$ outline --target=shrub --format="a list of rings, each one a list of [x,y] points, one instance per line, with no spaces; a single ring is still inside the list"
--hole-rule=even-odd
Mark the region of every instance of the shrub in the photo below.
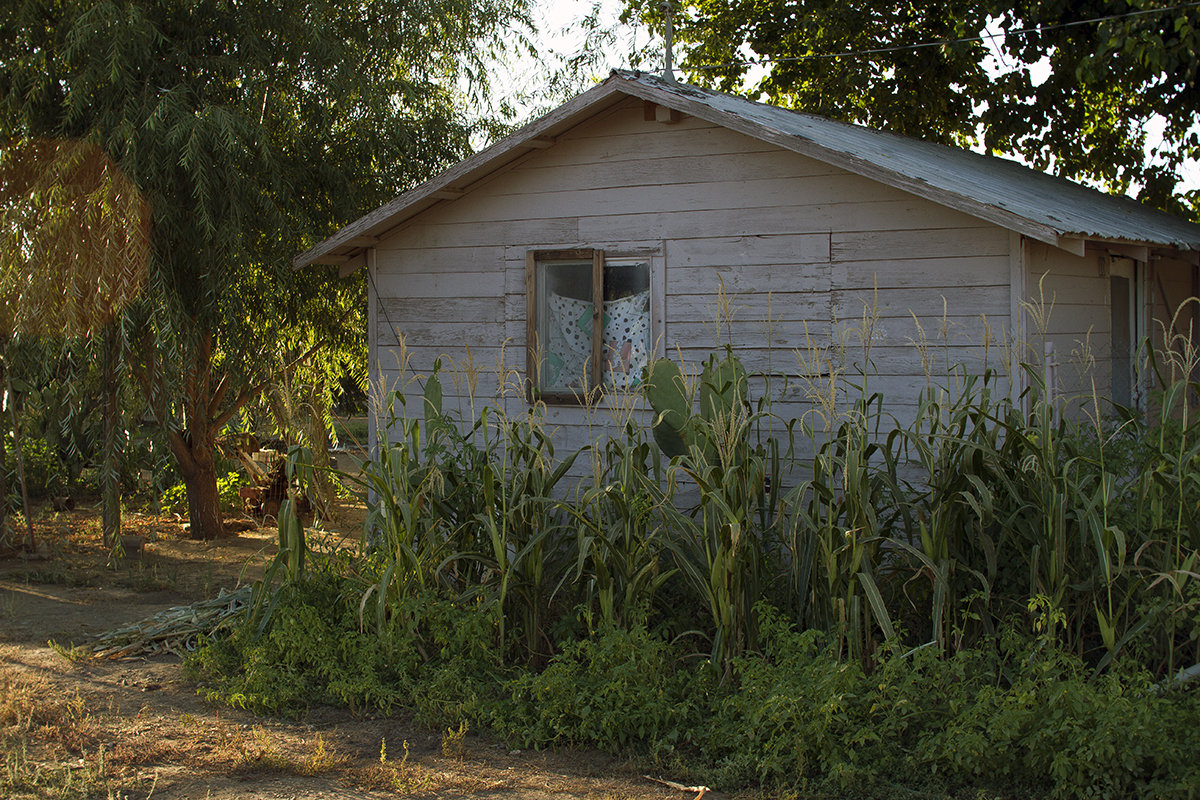
[[[242,510],[242,501],[238,491],[242,483],[242,476],[237,471],[228,471],[223,477],[219,477],[217,483],[220,509],[227,512],[236,512]],[[187,512],[187,494],[186,485],[180,482],[164,490],[160,500],[164,512],[182,514]]]
[[[491,721],[500,733],[527,746],[542,747],[569,744],[594,745],[611,752],[629,752],[638,747],[647,747],[657,756],[663,756],[688,740],[704,719],[704,700],[711,688],[713,672],[706,667],[697,670],[678,666],[674,649],[639,625],[631,630],[609,627],[591,637],[567,644],[541,674],[525,670],[504,687],[507,697]]]
[[[42,499],[65,491],[67,482],[66,473],[53,449],[41,438],[26,436],[21,439],[22,461],[26,490],[30,498]],[[9,452],[7,458],[7,480],[10,492],[20,493],[20,488],[18,467],[14,452]]]
[[[319,576],[281,588],[269,630],[260,635],[247,623],[225,641],[208,642],[184,662],[189,678],[207,683],[209,697],[258,712],[297,712],[315,703],[388,710],[412,694],[408,689],[417,661],[415,648],[360,631],[355,614],[342,591],[344,585],[334,577]]]

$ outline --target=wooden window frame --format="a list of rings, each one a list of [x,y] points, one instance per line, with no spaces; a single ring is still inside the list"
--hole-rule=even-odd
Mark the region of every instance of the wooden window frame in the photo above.
[[[526,354],[526,400],[531,403],[539,400],[548,404],[564,405],[584,403],[585,398],[579,392],[542,392],[537,389],[537,380],[541,367],[538,361],[538,341],[537,263],[547,261],[569,261],[592,260],[592,351],[588,365],[588,392],[593,391],[601,384],[603,345],[602,337],[603,301],[604,250],[590,248],[528,251],[526,262]]]
[[[540,366],[538,362],[538,329],[537,266],[539,262],[558,261],[591,261],[593,309],[592,326],[592,351],[588,365],[589,388],[585,392],[604,391],[604,361],[603,324],[606,263],[630,260],[644,261],[649,269],[650,307],[649,311],[650,335],[649,347],[651,358],[662,356],[661,336],[665,327],[665,265],[661,248],[633,247],[629,252],[619,251],[612,252],[597,248],[580,248],[533,250],[526,251],[526,399],[531,403],[539,401],[552,405],[583,405],[585,391],[538,391],[537,384]]]

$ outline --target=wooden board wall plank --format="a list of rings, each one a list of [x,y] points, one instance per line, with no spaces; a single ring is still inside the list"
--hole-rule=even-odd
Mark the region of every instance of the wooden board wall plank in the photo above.
[[[925,288],[895,288],[877,291],[860,290],[834,291],[833,309],[837,319],[852,319],[862,317],[864,309],[877,311],[881,316],[906,317],[914,314],[922,318],[938,318],[944,313],[957,316],[969,312],[975,315],[984,314],[998,319],[1009,315],[1008,285],[959,287],[941,287],[935,285]]]
[[[657,155],[631,154],[629,160],[595,162],[575,164],[548,164],[539,158],[524,162],[503,183],[494,188],[495,195],[516,195],[540,193],[548,186],[569,186],[576,190],[604,189],[671,182],[682,184],[706,183],[727,180],[734,176],[744,180],[827,177],[848,177],[849,173],[810,158],[782,150],[770,150],[762,152],[737,152],[699,156],[692,154]]]
[[[1007,284],[1009,267],[1007,256],[985,256],[952,258],[914,258],[885,261],[843,261],[832,264],[832,280],[835,286],[861,290],[878,288],[882,291],[926,287],[950,288]]]
[[[676,179],[669,182],[578,191],[563,183],[553,182],[554,189],[519,195],[495,195],[484,190],[473,192],[440,210],[429,221],[441,224],[494,222],[498,220],[521,221],[622,213],[651,213],[659,211],[705,211],[778,205],[854,203],[866,195],[876,201],[907,199],[908,194],[856,176],[817,176],[804,178],[743,180],[738,177],[722,181],[682,184]]]
[[[1109,307],[1109,279],[1099,277],[1099,258],[1094,254],[1079,256],[1039,244],[1030,244],[1027,251],[1026,301],[1023,305],[1026,333],[1036,347],[1040,359],[1042,342],[1053,340],[1061,361],[1069,360],[1073,350],[1091,349],[1107,358],[1111,350],[1110,336],[1111,318]]]
[[[816,344],[815,352],[802,343],[792,348],[778,347],[770,350],[760,347],[740,349],[737,354],[749,373],[775,374],[773,381],[776,386],[804,383],[804,375],[812,373],[811,366],[819,363],[822,369],[827,369],[831,359],[838,368],[869,362],[868,376],[874,374],[907,378],[920,383],[925,382],[926,368],[934,380],[944,382],[948,373],[965,366],[971,374],[982,374],[987,367],[1004,371],[1003,353],[996,347],[987,352],[978,347],[933,342],[924,355],[915,345],[907,343],[875,346],[866,355],[857,340],[847,341],[843,349],[830,349],[828,339]],[[678,363],[678,352],[683,352],[685,364],[697,369],[714,351],[712,347],[697,346],[669,352],[668,357]]]
[[[832,319],[830,312],[831,295],[824,292],[803,293],[740,294],[730,299],[733,320],[740,325],[758,325],[770,319],[782,321],[817,320],[827,323]],[[697,322],[710,323],[718,318],[718,305],[714,294],[691,294],[669,295],[670,309],[667,324],[679,322]]]
[[[380,279],[402,276],[449,273],[485,273],[494,271],[504,263],[506,249],[501,243],[492,243],[482,246],[468,247],[453,242],[444,247],[433,247],[421,249],[400,249],[384,246],[377,249],[379,262]],[[384,245],[394,244],[396,240],[390,238]]]
[[[455,364],[464,363],[468,360],[467,348],[444,344],[427,344],[417,342],[407,345],[407,355],[412,369],[424,373],[429,372],[438,358],[442,358],[446,362],[448,370],[451,359]],[[470,357],[477,365],[489,370],[495,370],[502,360],[511,366],[521,354],[513,346],[505,347],[500,343],[490,346],[470,347]],[[397,369],[397,358],[388,358],[389,353],[381,352],[381,363],[385,369]],[[394,354],[397,349],[393,341],[389,350]]]
[[[694,123],[665,130],[660,126],[642,126],[641,130],[616,131],[611,135],[573,135],[560,138],[555,147],[539,153],[530,161],[541,167],[634,161],[662,156],[671,157],[684,155],[699,158],[714,156],[781,149],[772,144],[760,142],[727,129],[702,123]]]
[[[866,201],[853,203],[768,205],[724,210],[675,212],[668,211],[639,214],[617,213],[606,216],[580,216],[579,233],[584,240],[611,239],[626,235],[637,238],[668,238],[672,239],[705,238],[716,235],[739,236],[816,233],[822,232],[925,229],[933,225],[929,202],[912,197],[900,200]],[[938,217],[936,224],[941,228],[954,221],[964,225],[978,225],[973,218],[955,212]]]
[[[1048,301],[1059,301],[1070,302],[1071,298],[1080,296],[1081,291],[1085,296],[1098,298],[1106,296],[1109,290],[1109,278],[1100,276],[1098,270],[1094,274],[1081,276],[1054,272],[1038,278],[1038,282],[1043,290]]]
[[[728,237],[701,239],[672,239],[668,241],[667,256],[669,266],[722,266],[756,264],[776,264],[789,262],[799,264],[828,264],[830,254],[830,238],[828,234],[786,234],[749,237]]]
[[[501,262],[486,272],[431,272],[400,274],[394,272],[382,274],[375,280],[379,290],[384,296],[415,298],[455,298],[465,296],[493,297],[502,294],[505,288],[505,277]]]
[[[415,321],[459,321],[464,325],[491,322],[502,322],[504,318],[504,303],[502,297],[498,295],[489,297],[420,298],[408,298],[386,297],[381,300],[380,307],[384,322],[402,326]]]
[[[478,247],[513,244],[524,244],[533,249],[553,249],[574,246],[579,243],[579,219],[560,217],[543,219],[507,220],[466,224],[440,224],[434,221],[410,228],[381,242],[381,249],[416,250],[445,248]]]
[[[834,234],[831,246],[831,258],[835,261],[857,261],[917,258],[1000,256],[1007,258],[1009,251],[1009,232],[998,226],[981,226],[973,228],[952,227],[937,229],[849,232]]]
[[[787,263],[771,264],[728,264],[696,266],[673,263],[671,267],[670,291],[672,295],[695,294],[713,294],[722,285],[728,294],[740,296],[747,295],[788,294],[829,291],[831,287],[831,271],[828,263],[806,264]]]
[[[406,342],[413,347],[423,343],[453,342],[455,347],[488,348],[497,346],[505,338],[506,330],[505,323],[492,321],[468,323],[436,320],[432,321],[422,320],[398,324],[394,326],[406,337]],[[385,323],[381,327],[378,336],[390,339],[393,328]]]
[[[923,230],[933,223],[929,213],[929,203],[914,198],[896,201],[873,201],[857,203],[772,206],[704,211],[654,211],[643,214],[615,213],[611,215],[469,224],[441,224],[435,221],[416,226],[380,243],[381,258],[386,251],[419,251],[438,261],[438,269],[452,269],[456,264],[464,271],[475,271],[492,256],[482,252],[465,259],[466,250],[501,245],[548,249],[566,246],[600,246],[605,243],[670,239],[680,240],[721,236],[744,236],[844,232],[902,229]],[[951,219],[938,219],[937,223],[973,223],[965,214]],[[892,251],[892,258],[903,258],[899,252]]]

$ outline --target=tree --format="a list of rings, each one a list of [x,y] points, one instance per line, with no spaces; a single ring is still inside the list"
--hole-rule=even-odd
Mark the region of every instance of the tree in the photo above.
[[[97,146],[66,138],[60,141],[16,140],[0,150],[0,382],[11,404],[15,402],[12,386],[12,347],[18,334],[64,340],[103,338],[104,454],[101,474],[105,544],[119,533],[120,515],[118,450],[123,427],[119,425],[120,387],[117,372],[122,335],[121,322],[124,307],[143,291],[149,242],[149,209],[137,189]],[[32,530],[21,462],[20,429],[12,412],[14,439],[31,542]],[[5,481],[0,473],[0,499],[6,496]],[[4,501],[0,501],[0,531],[4,523]],[[3,442],[0,438],[0,463],[4,455]],[[68,389],[78,389],[76,382],[68,382]]]
[[[765,98],[768,102],[959,146],[978,142],[991,152],[1014,154],[1062,176],[1093,181],[1117,193],[1137,187],[1142,200],[1174,212],[1196,215],[1197,194],[1174,195],[1183,164],[1200,160],[1200,141],[1197,130],[1200,6],[1163,0],[919,0],[687,0],[675,4],[675,38],[686,51],[679,65],[693,83]],[[626,0],[626,17],[663,25],[661,4],[655,0]],[[1147,127],[1157,117],[1165,121],[1162,143],[1154,154],[1146,155]],[[747,57],[766,59],[768,71],[761,77],[746,64]],[[985,39],[996,42],[1001,59],[996,61]]]
[[[213,446],[222,428],[266,385],[276,343],[258,320],[298,311],[288,300],[298,289],[287,263],[295,252],[466,154],[472,129],[459,118],[465,92],[485,91],[482,69],[489,48],[502,47],[505,30],[526,25],[524,0],[476,0],[323,2],[319,0],[18,0],[0,8],[0,138],[79,139],[100,147],[135,185],[150,207],[151,231],[146,290],[126,311],[127,328],[136,332],[132,369],[164,431],[187,489],[192,536],[209,539],[222,534]]]

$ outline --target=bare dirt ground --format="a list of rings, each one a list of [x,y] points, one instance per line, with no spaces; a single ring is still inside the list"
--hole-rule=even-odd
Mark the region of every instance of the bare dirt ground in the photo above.
[[[99,633],[147,618],[162,610],[207,599],[258,578],[274,553],[274,530],[251,526],[214,543],[187,540],[177,519],[130,513],[123,520],[126,532],[159,538],[146,544],[140,558],[123,559],[111,567],[101,541],[98,509],[85,506],[71,512],[35,511],[35,537],[45,544],[43,559],[32,560],[0,551],[0,750],[6,770],[0,774],[0,793],[18,797],[194,798],[198,800],[406,797],[471,797],[522,800],[574,797],[611,798],[697,797],[647,779],[631,766],[594,752],[520,752],[468,731],[462,739],[417,725],[408,717],[361,718],[339,709],[316,708],[300,721],[258,717],[204,701],[183,677],[177,656],[108,660],[69,658],[71,646],[85,644]],[[354,542],[362,508],[346,507],[328,525],[330,541]]]

